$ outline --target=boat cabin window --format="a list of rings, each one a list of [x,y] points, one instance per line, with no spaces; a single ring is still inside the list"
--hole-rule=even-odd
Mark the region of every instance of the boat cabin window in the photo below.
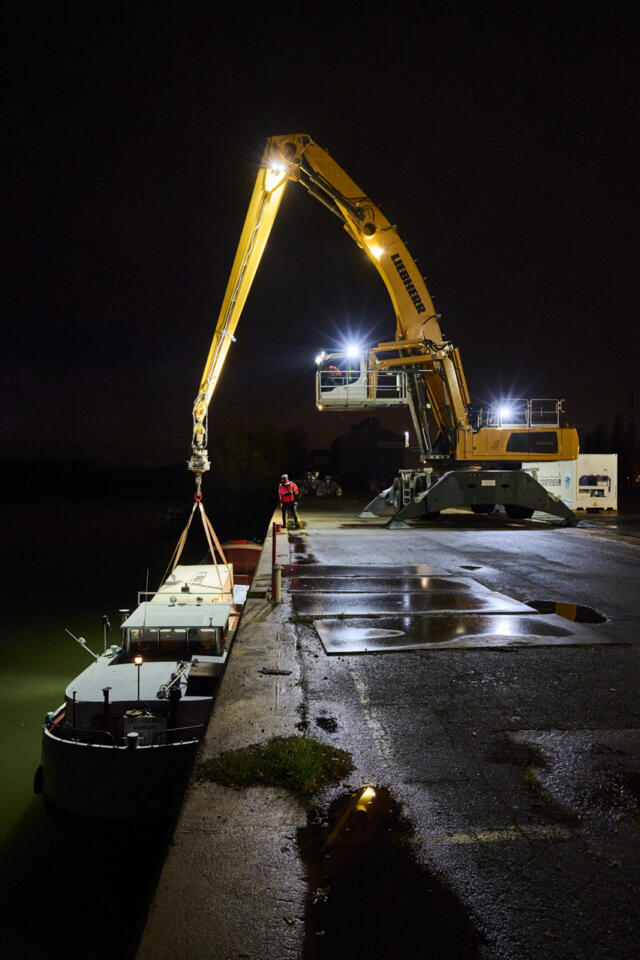
[[[187,644],[187,633],[186,629],[172,628],[167,628],[159,630],[159,644],[161,653],[168,652],[176,652],[186,650]]]
[[[189,628],[188,635],[188,646],[190,652],[204,654],[219,655],[220,651],[219,642],[219,629],[213,628]]]
[[[191,627],[189,628],[163,628],[159,629],[143,628],[131,628],[127,631],[128,635],[127,647],[130,653],[161,656],[173,653],[185,654],[187,650],[191,653],[198,654],[221,655],[221,628],[209,627],[205,628]]]
[[[158,630],[149,628],[131,628],[129,632],[129,641],[128,646],[131,651],[136,653],[151,652],[156,652],[158,648]]]

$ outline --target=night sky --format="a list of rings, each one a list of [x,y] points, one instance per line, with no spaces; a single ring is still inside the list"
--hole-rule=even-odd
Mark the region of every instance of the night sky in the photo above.
[[[15,4],[5,24],[5,174],[3,255],[5,332],[2,410],[4,455],[77,457],[159,463],[187,459],[191,435],[191,412],[265,140],[275,134],[306,132],[327,149],[398,227],[425,276],[446,335],[460,348],[473,401],[481,402],[505,396],[566,397],[569,418],[584,432],[628,409],[639,366],[638,303],[638,35],[633,5],[616,3],[300,4],[221,4],[172,2]],[[290,185],[209,414],[245,427],[263,421],[306,430],[310,446],[321,446],[356,422],[348,415],[316,413],[313,398],[314,354],[350,334],[371,340],[392,338],[395,325],[390,303],[377,273],[327,210]]]

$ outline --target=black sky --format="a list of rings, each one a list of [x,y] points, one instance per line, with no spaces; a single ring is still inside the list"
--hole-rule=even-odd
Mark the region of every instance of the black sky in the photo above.
[[[6,70],[4,237],[5,370],[2,401],[4,454],[15,456],[53,455],[168,461],[186,458],[190,440],[191,410],[265,140],[271,134],[307,132],[326,148],[393,221],[418,261],[442,318],[443,333],[460,347],[473,399],[480,402],[502,395],[566,397],[571,418],[583,431],[627,408],[638,374],[638,33],[632,4],[584,3],[308,4],[219,5],[200,2],[15,4],[5,26]],[[329,214],[290,186],[211,409],[212,417],[304,427],[315,446],[349,428],[351,417],[316,413],[313,403],[313,355],[347,330],[384,340],[395,330],[390,304],[379,277]]]

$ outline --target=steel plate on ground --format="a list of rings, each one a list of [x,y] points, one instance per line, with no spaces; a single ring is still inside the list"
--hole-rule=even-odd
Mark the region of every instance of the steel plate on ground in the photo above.
[[[619,642],[581,624],[569,622],[558,616],[530,616],[434,613],[429,615],[405,616],[373,619],[367,618],[314,620],[314,626],[328,655],[394,652],[427,649],[511,648],[537,646],[615,645]]]
[[[324,577],[308,578],[306,574],[292,577],[290,587],[291,591],[314,593],[380,593],[397,594],[433,592],[472,592],[477,595],[491,593],[490,589],[470,578],[460,577],[447,578],[430,576],[414,577],[404,577],[393,574],[386,578],[378,577],[354,578]]]
[[[284,565],[283,570],[284,576],[303,576],[307,578],[329,577],[336,578],[377,578],[400,577],[411,577],[448,576],[447,571],[429,564],[409,565],[382,565],[325,565],[303,562]]]
[[[478,589],[450,590],[441,589],[414,593],[397,593],[384,595],[379,593],[348,593],[334,594],[312,593],[292,593],[294,609],[298,615],[328,617],[344,615],[351,616],[375,616],[387,614],[429,613],[434,611],[481,612],[494,614],[505,613],[526,613],[539,616],[536,611],[522,603],[486,589],[477,584]]]

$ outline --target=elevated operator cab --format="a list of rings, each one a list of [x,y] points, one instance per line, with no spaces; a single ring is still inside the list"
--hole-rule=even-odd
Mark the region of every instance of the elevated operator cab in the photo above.
[[[361,353],[355,354],[347,352],[337,353],[323,353],[316,358],[316,403],[319,409],[341,409],[403,405],[407,404],[407,393],[406,376],[404,372],[389,372],[368,366],[366,356]]]

